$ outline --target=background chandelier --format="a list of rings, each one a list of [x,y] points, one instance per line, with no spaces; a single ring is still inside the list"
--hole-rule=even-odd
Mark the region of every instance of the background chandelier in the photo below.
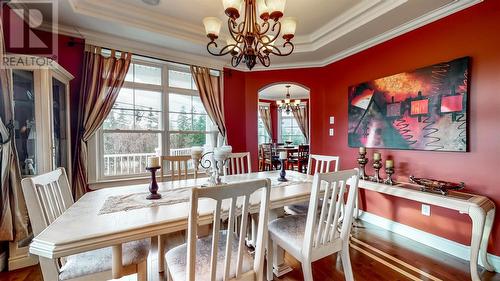
[[[299,108],[301,103],[300,99],[296,99],[292,104],[291,100],[289,90],[291,86],[286,84],[287,92],[284,100],[277,100],[276,103],[280,112],[285,111],[286,111],[287,115],[291,111]]]
[[[226,45],[219,49],[216,40],[219,37],[222,21],[215,17],[208,17],[203,20],[207,36],[211,40],[207,45],[207,49],[209,53],[215,56],[223,56],[229,54],[232,56],[231,63],[233,67],[237,67],[242,60],[250,70],[255,66],[257,60],[267,68],[270,64],[270,54],[278,56],[288,56],[293,52],[294,46],[291,40],[294,36],[297,24],[294,18],[282,18],[286,0],[223,0],[223,4],[225,13],[228,17],[228,27],[230,35],[226,41]],[[284,41],[281,49],[275,46],[277,40],[281,33]],[[237,20],[240,16],[243,7],[244,5],[244,19],[238,23]],[[258,14],[261,20],[256,19]]]

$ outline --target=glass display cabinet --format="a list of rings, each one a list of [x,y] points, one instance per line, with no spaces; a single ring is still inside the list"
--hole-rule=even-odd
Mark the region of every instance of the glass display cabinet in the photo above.
[[[14,104],[14,133],[22,177],[27,177],[44,173],[51,171],[58,167],[64,167],[71,181],[71,145],[70,132],[69,83],[74,77],[54,61],[50,66],[42,68],[24,66],[18,69],[13,69],[12,73]],[[27,241],[20,241],[9,243],[9,271],[38,262],[27,254],[28,245],[31,239]]]

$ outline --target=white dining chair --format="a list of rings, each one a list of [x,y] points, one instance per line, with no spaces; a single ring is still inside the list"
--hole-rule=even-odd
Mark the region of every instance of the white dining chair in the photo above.
[[[276,244],[301,262],[305,281],[313,281],[311,263],[322,258],[338,252],[341,258],[346,280],[353,280],[353,274],[349,254],[349,237],[352,223],[355,200],[358,187],[358,169],[354,169],[329,173],[316,173],[313,180],[308,212],[307,215],[292,215],[274,220],[269,225],[268,259],[273,256],[273,245]],[[344,212],[344,219],[340,222],[341,209],[344,204],[344,194],[348,192],[347,200]],[[273,280],[273,273],[272,262],[268,262],[268,280]],[[320,199],[324,200],[320,207]]]
[[[339,166],[340,158],[339,156],[330,156],[326,155],[310,154],[307,166],[307,175],[314,175],[318,173],[322,173],[335,172],[339,170]],[[308,202],[303,202],[305,203],[289,205],[285,207],[285,211],[290,214],[306,214],[308,209]]]
[[[339,166],[340,158],[339,156],[333,156],[313,154],[310,154],[307,168],[307,173],[310,175],[314,175],[318,173],[325,173],[334,172],[339,170]],[[313,165],[314,167],[314,172],[313,169]]]
[[[224,175],[235,175],[242,174],[251,173],[251,162],[250,153],[248,152],[243,152],[239,153],[231,153],[227,159],[226,166],[224,170]]]
[[[28,178],[22,179],[22,187],[34,236],[38,235],[53,222],[74,203],[66,173],[64,168],[59,168],[51,172]],[[44,280],[48,280],[52,281],[59,280],[107,280],[112,279],[112,248],[109,247],[73,255],[60,259],[48,259],[40,257],[40,264]],[[138,276],[137,281],[147,281],[147,258],[149,253],[150,245],[149,240],[141,240],[118,245],[117,249],[121,249],[123,267],[121,271],[122,275],[126,275],[137,273]]]
[[[174,181],[175,180],[183,180],[181,179],[187,180],[189,176],[189,164],[192,160],[190,155],[185,156],[184,154],[180,156],[162,156],[160,157],[162,169],[161,170],[161,177],[162,181],[165,181],[167,176],[166,174],[169,170],[170,180]],[[194,169],[193,177],[197,179],[197,169]]]
[[[206,188],[193,188],[190,200],[191,208],[188,225],[188,243],[174,248],[167,252],[166,257],[168,273],[168,279],[175,281],[193,281],[208,280],[212,281],[227,280],[253,280],[260,281],[264,279],[264,254],[267,241],[267,228],[271,183],[269,179],[260,179],[251,181]],[[244,243],[245,237],[244,230],[247,226],[250,207],[260,204],[257,243],[253,259]],[[213,235],[203,238],[197,238],[198,224],[213,223]],[[238,236],[233,222],[239,214],[243,217],[239,226],[240,231]],[[221,231],[222,225],[227,225],[226,229]],[[227,223],[223,222],[228,217]]]

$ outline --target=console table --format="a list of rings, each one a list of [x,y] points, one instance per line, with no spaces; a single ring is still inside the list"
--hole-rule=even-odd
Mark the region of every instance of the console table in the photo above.
[[[490,199],[484,196],[454,191],[450,191],[447,196],[421,191],[418,185],[407,183],[399,183],[393,186],[364,180],[360,180],[359,188],[423,203],[437,206],[458,211],[463,214],[468,214],[472,221],[472,230],[470,250],[470,265],[471,279],[474,281],[480,281],[477,268],[478,264],[478,258],[480,257],[484,268],[489,271],[494,271],[493,267],[488,260],[487,253],[488,242],[495,215],[495,205]]]

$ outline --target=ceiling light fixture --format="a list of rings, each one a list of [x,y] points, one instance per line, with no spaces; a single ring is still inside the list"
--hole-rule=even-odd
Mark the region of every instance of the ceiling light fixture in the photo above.
[[[298,109],[300,106],[301,101],[298,99],[294,100],[293,103],[292,103],[289,91],[291,86],[286,84],[287,92],[284,100],[277,100],[276,103],[280,112],[284,111],[288,114],[293,110]]]
[[[219,36],[222,22],[219,18],[213,17],[208,17],[203,20],[207,36],[211,40],[207,45],[207,49],[210,54],[217,56],[231,55],[231,66],[237,67],[242,60],[250,70],[255,66],[258,60],[264,67],[270,67],[270,54],[278,56],[288,56],[293,52],[294,46],[291,40],[294,36],[297,24],[295,18],[282,18],[283,16],[286,0],[223,0],[223,6],[228,17],[228,27],[230,35],[226,41],[226,45],[219,49],[216,40]],[[284,41],[281,49],[274,45],[279,40],[280,34]],[[237,20],[240,16],[243,7],[244,5],[244,19],[238,23]],[[256,19],[258,14],[260,20]]]

